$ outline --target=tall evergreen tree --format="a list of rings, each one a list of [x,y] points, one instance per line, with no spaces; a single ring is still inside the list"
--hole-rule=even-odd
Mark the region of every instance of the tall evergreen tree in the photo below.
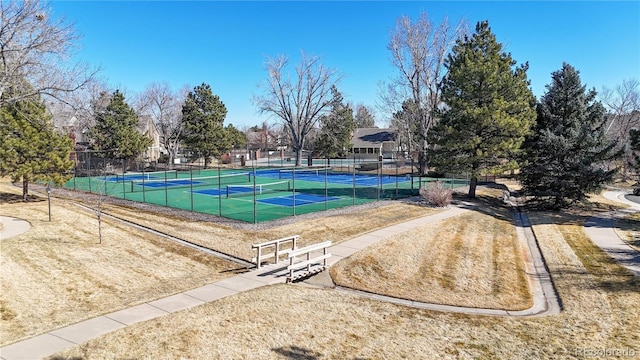
[[[339,156],[344,157],[351,146],[352,135],[355,128],[355,123],[352,108],[343,103],[343,97],[335,85],[331,87],[332,97],[329,112],[321,117],[320,122],[321,126],[320,133],[316,141],[315,146],[316,151],[320,152],[323,157],[330,158]]]
[[[561,70],[552,73],[552,83],[546,86],[546,91],[537,106],[537,122],[533,132],[523,145],[526,164],[521,170],[521,179],[525,193],[534,197],[533,201],[545,207],[554,208],[563,208],[586,198],[586,194],[601,189],[603,185],[611,180],[617,169],[607,171],[601,166],[603,161],[612,160],[621,153],[614,151],[615,142],[605,140],[605,129],[606,121],[604,107],[596,99],[596,90],[588,90],[581,83],[578,71],[569,64],[564,63]]]
[[[239,130],[232,124],[228,124],[225,128],[229,139],[230,146],[235,149],[239,149],[244,148],[247,144],[248,140],[247,139],[247,135],[243,132]]]
[[[356,106],[355,124],[356,128],[372,128],[376,127],[374,115],[371,112],[365,105],[360,104]]]
[[[3,103],[0,107],[0,176],[9,176],[14,182],[22,180],[23,188],[23,199],[27,201],[29,181],[51,181],[61,186],[70,177],[69,172],[73,166],[70,156],[73,147],[72,140],[67,136],[57,133],[50,118],[46,113],[45,106],[31,97],[8,103]]]
[[[448,72],[443,82],[442,99],[446,106],[441,120],[432,134],[437,147],[433,153],[436,166],[440,172],[461,171],[469,172],[471,180],[468,196],[474,197],[478,178],[483,171],[502,170],[514,166],[514,159],[526,134],[528,134],[535,119],[535,98],[530,89],[526,74],[528,63],[515,67],[516,63],[508,53],[503,52],[502,45],[498,43],[487,21],[477,23],[474,35],[457,41],[445,64]]]
[[[139,120],[134,110],[127,103],[123,94],[117,89],[112,95],[107,106],[103,108],[96,107],[95,112],[95,124],[90,130],[90,137],[92,145],[94,149],[102,152],[97,154],[109,157],[115,161],[125,161],[124,167],[128,168],[128,162],[141,154],[151,145],[152,141],[147,135],[141,133],[138,128]]]
[[[211,158],[220,156],[223,152],[231,147],[231,142],[227,133],[223,125],[227,112],[225,105],[218,96],[213,94],[210,85],[203,83],[188,94],[182,109],[182,119],[183,127],[182,140],[187,149],[191,151],[196,159],[204,158],[205,169],[208,166]]]

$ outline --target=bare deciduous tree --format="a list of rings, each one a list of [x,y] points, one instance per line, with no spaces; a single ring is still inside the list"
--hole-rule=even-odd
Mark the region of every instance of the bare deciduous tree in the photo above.
[[[253,100],[255,105],[259,108],[260,112],[276,116],[287,127],[296,156],[295,165],[300,166],[301,152],[304,148],[306,139],[319,120],[321,116],[328,108],[332,99],[330,88],[338,82],[341,76],[337,71],[326,67],[320,62],[320,58],[315,56],[307,56],[302,51],[299,65],[295,69],[295,76],[291,76],[286,70],[289,63],[287,56],[281,55],[276,58],[267,58],[266,67],[268,74],[267,82],[260,86],[264,92],[261,96],[255,96]]]
[[[640,82],[636,79],[623,80],[624,81],[614,89],[604,88],[600,94],[600,100],[606,108],[608,112],[609,122],[606,131],[608,137],[617,141],[620,146],[625,146],[625,151],[623,155],[624,163],[624,174],[627,175],[629,168],[633,168],[634,160],[630,144],[630,133],[632,129],[640,129]]]
[[[11,0],[0,2],[0,104],[8,103],[35,96],[48,96],[66,102],[65,97],[93,80],[97,70],[90,70],[86,64],[72,61],[73,49],[80,37],[64,18],[52,19],[46,2],[35,0]]]
[[[409,99],[416,105],[417,116],[415,117],[420,136],[420,143],[414,149],[419,151],[419,170],[421,174],[425,174],[427,165],[426,150],[429,145],[427,141],[427,134],[437,121],[437,110],[440,105],[440,85],[445,74],[444,61],[456,40],[466,32],[466,23],[462,21],[452,28],[446,17],[437,25],[432,22],[423,11],[415,24],[408,16],[402,16],[397,19],[395,27],[391,30],[390,39],[387,47],[390,52],[392,65],[401,73],[388,84],[381,94],[382,102],[392,112],[400,111],[402,104]]]
[[[144,114],[150,115],[157,127],[160,138],[160,143],[169,153],[169,164],[173,163],[180,144],[180,137],[182,130],[181,119],[182,113],[181,111],[187,92],[183,91],[179,93],[173,91],[168,83],[151,83],[143,92],[139,97],[136,106],[138,112]]]

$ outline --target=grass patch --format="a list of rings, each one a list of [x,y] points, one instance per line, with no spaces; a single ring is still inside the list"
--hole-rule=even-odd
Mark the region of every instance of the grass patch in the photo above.
[[[253,290],[122,329],[74,347],[53,357],[93,359],[116,358],[323,358],[447,358],[500,359],[581,358],[580,349],[632,349],[638,357],[640,340],[640,287],[634,284],[607,286],[607,282],[626,276],[613,263],[595,273],[592,266],[585,266],[585,262],[597,262],[588,246],[570,246],[570,242],[580,242],[581,233],[565,226],[580,225],[553,213],[531,213],[530,217],[548,266],[563,303],[564,311],[560,315],[540,318],[500,318],[442,313],[405,307],[327,290],[291,285],[276,285]],[[14,290],[5,286],[45,287],[48,281],[58,278],[54,271],[72,271],[67,263],[62,269],[36,267],[47,257],[37,252],[46,240],[27,248],[34,267],[43,272],[32,284],[7,276],[24,270],[6,270],[5,242],[0,242],[2,247],[0,316],[23,316],[7,299]],[[70,249],[60,238],[55,247],[48,247],[47,251],[105,266],[110,262],[120,263],[114,258],[84,256],[77,250],[64,252],[59,249]],[[31,239],[35,228],[46,226],[46,201],[41,210],[27,209],[34,228],[30,232],[10,241],[37,242]],[[51,324],[52,314],[43,311],[34,315],[33,323],[40,321]],[[31,305],[49,310],[65,305],[63,296],[60,303],[45,302]],[[89,228],[93,223],[76,219],[67,226]],[[54,296],[60,296],[63,283],[41,291],[55,291]],[[563,234],[573,231],[579,239],[566,241]],[[4,319],[0,324],[3,342],[8,330]],[[221,236],[238,231],[231,228],[230,232],[210,233],[208,237]],[[14,212],[3,205],[0,210],[3,215]],[[106,280],[98,276],[88,281],[99,283]],[[113,236],[105,237],[105,244],[114,243]]]
[[[296,234],[301,235],[299,246],[305,246],[328,240],[339,243],[366,232],[437,212],[442,210],[404,203],[391,203],[390,205],[317,218],[299,220],[283,225],[262,229],[260,224],[255,230],[248,227],[244,229],[237,229],[208,222],[192,220],[177,216],[168,216],[137,209],[133,211],[125,207],[107,206],[105,212],[127,220],[180,238],[187,239],[197,244],[248,260],[255,256],[255,252],[250,247],[255,244]]]
[[[629,215],[621,219],[618,219],[615,224],[615,230],[619,237],[626,243],[635,250],[640,252],[640,213],[634,213],[636,214]]]
[[[515,310],[523,310],[533,305],[522,260],[522,250],[512,222],[510,209],[493,204],[491,210],[483,205],[483,212],[471,211],[457,217],[444,220],[436,224],[417,228],[375,244],[334,265],[330,270],[335,283],[342,286],[395,297],[425,302],[470,307]]]
[[[220,260],[115,221],[103,217],[103,243],[98,245],[98,225],[94,214],[85,211],[67,200],[52,198],[52,222],[48,221],[47,201],[32,194],[33,200],[26,203],[19,201],[20,190],[6,183],[0,183],[0,198],[3,202],[0,214],[28,220],[32,226],[30,231],[17,237],[0,242],[2,253],[0,260],[0,314],[3,320],[0,326],[0,346],[89,318],[167,296],[213,282],[232,275],[241,269],[235,264]],[[357,213],[302,221],[265,230],[241,230],[204,222],[110,205],[105,205],[104,211],[148,227],[225,252],[248,259],[255,255],[250,248],[254,243],[294,234],[302,234],[302,246],[328,239],[341,242],[360,233],[439,210],[407,204],[398,203]]]

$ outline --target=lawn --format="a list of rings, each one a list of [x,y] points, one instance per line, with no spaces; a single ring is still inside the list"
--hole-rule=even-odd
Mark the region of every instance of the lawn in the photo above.
[[[529,318],[488,317],[445,313],[411,308],[301,284],[264,287],[121,329],[62,352],[52,358],[114,359],[119,358],[283,358],[315,359],[320,358],[451,358],[496,359],[584,358],[584,354],[609,348],[640,356],[640,283],[590,242],[580,226],[590,213],[584,211],[569,214],[536,212],[529,216],[563,306],[561,315]],[[143,297],[156,298],[199,285],[185,283],[200,270],[208,282],[234,266],[194,254],[180,255],[183,250],[163,239],[150,239],[116,223],[108,223],[103,244],[96,244],[95,218],[75,211],[75,205],[54,201],[54,222],[47,224],[46,201],[26,204],[2,204],[0,214],[27,217],[34,227],[29,233],[2,242],[0,270],[2,290],[2,339],[5,344],[20,338],[12,333],[37,333],[60,326],[65,315],[68,323],[86,318],[92,307],[100,314],[143,301]],[[504,208],[496,207],[501,191],[488,190],[480,200],[481,209],[425,229],[415,229],[413,235],[388,240],[376,246],[408,245],[410,249],[398,252],[397,262],[406,259],[406,254],[418,248],[426,255],[447,249],[463,270],[450,279],[443,279],[436,270],[449,264],[445,261],[436,262],[428,272],[415,272],[401,281],[389,281],[382,290],[399,293],[413,287],[408,296],[418,293],[453,304],[488,304],[493,293],[500,308],[525,303],[516,248]],[[342,241],[374,228],[428,213],[435,210],[399,202],[379,207],[312,219],[303,218],[267,228],[236,228],[109,205],[108,211],[206,245],[245,257],[253,255],[243,248],[256,241],[298,233],[311,243],[327,239]],[[137,277],[149,278],[157,287],[156,269],[166,279],[177,279],[158,290],[133,280]],[[109,290],[119,299],[109,308],[91,300]],[[461,265],[465,255],[481,248],[483,256],[470,258],[479,275]],[[381,283],[387,268],[369,271],[369,281]],[[457,281],[472,274],[473,284],[459,286]],[[151,261],[147,252],[165,260],[161,267]],[[128,252],[136,253],[135,267],[125,261]],[[98,288],[96,293],[83,294],[85,288]],[[400,267],[386,258],[385,266]],[[32,295],[46,300],[22,300]],[[58,222],[63,222],[60,229],[49,228]],[[515,296],[509,299],[508,289],[513,289]],[[69,280],[74,291],[66,290]],[[362,284],[368,282],[363,272]],[[14,340],[4,340],[9,333]],[[419,259],[414,264],[426,264]]]
[[[254,290],[117,331],[58,354],[61,358],[80,357],[87,359],[118,358],[218,358],[222,359],[255,358],[285,359],[356,358],[384,359],[397,358],[531,359],[551,358],[576,359],[607,349],[638,357],[640,350],[640,284],[618,265],[610,261],[585,236],[580,225],[584,218],[578,216],[564,217],[554,213],[532,213],[531,220],[563,305],[563,313],[555,316],[527,318],[512,318],[462,315],[415,309],[324,289],[293,285],[278,285]]]
[[[435,226],[424,226],[398,235],[369,247],[340,262],[331,268],[331,275],[337,285],[395,297],[431,303],[468,307],[513,310],[529,309],[533,304],[522,259],[523,246],[518,239],[512,219],[511,209],[485,201],[481,209],[486,210],[491,209],[491,214],[481,211],[469,211],[457,217],[441,221]]]
[[[102,242],[99,243],[97,218],[94,213],[83,210],[71,200],[52,198],[52,222],[48,222],[48,210],[46,198],[35,196],[27,203],[19,202],[21,190],[4,182],[0,186],[0,214],[26,219],[33,225],[30,231],[17,237],[0,241],[0,287],[2,291],[0,298],[0,346],[93,317],[195,288],[231,276],[244,269],[237,265],[176,244],[168,240],[103,217]],[[248,259],[252,258],[251,244],[294,234],[301,234],[301,245],[318,242],[330,238],[336,242],[376,228],[433,212],[438,210],[408,204],[398,203],[366,209],[357,214],[348,213],[316,219],[304,219],[269,228],[251,226],[241,229],[188,219],[184,217],[163,215],[138,209],[105,204],[102,211],[217,250]]]

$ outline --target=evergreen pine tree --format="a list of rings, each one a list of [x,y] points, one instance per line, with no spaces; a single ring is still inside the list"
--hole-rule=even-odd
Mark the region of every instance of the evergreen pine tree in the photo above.
[[[207,167],[212,157],[219,157],[223,152],[231,147],[231,142],[227,133],[223,125],[227,112],[225,105],[218,96],[213,94],[211,88],[208,84],[203,83],[188,94],[182,109],[182,119],[183,127],[182,140],[187,149],[191,151],[195,159],[204,158],[205,169]]]
[[[320,133],[316,141],[315,148],[324,158],[341,157],[346,156],[346,152],[351,148],[351,141],[353,132],[355,128],[355,123],[353,115],[353,111],[350,107],[343,103],[343,96],[334,85],[331,89],[332,94],[332,98],[329,112],[321,117],[320,122],[321,126]]]
[[[73,163],[70,159],[73,143],[69,137],[56,132],[50,118],[46,113],[45,107],[42,103],[30,97],[10,103],[4,103],[0,108],[0,162],[0,176],[9,176],[13,182],[22,180],[23,188],[23,199],[27,201],[29,181],[52,181],[59,186],[69,179]]]
[[[115,160],[128,162],[141,154],[151,145],[152,141],[147,135],[143,134],[138,130],[139,120],[135,112],[126,102],[123,94],[117,90],[112,95],[108,105],[103,109],[95,109],[95,124],[90,131],[90,137],[94,150],[102,151],[102,154],[97,153],[98,156],[103,155]],[[125,169],[128,167],[128,163],[124,163]]]
[[[543,96],[537,106],[537,121],[533,132],[523,144],[525,163],[520,174],[524,193],[533,197],[533,202],[548,208],[563,208],[585,199],[587,194],[601,189],[604,184],[611,181],[616,169],[607,171],[602,167],[603,161],[614,159],[620,153],[614,151],[615,143],[605,140],[605,109],[596,99],[596,91],[587,89],[581,83],[578,71],[565,62],[560,70],[552,73],[552,83],[546,86],[547,91]]]
[[[471,181],[468,195],[474,198],[478,178],[483,171],[504,170],[514,167],[514,157],[535,119],[535,98],[529,88],[526,73],[528,67],[527,63],[514,68],[516,63],[509,54],[502,51],[502,45],[498,43],[487,21],[477,23],[475,33],[470,38],[459,39],[445,62],[448,72],[443,82],[442,97],[445,107],[441,120],[432,133],[433,140],[438,145],[432,155],[439,172],[465,171],[470,174]]]
[[[358,105],[356,108],[356,114],[354,119],[356,128],[372,128],[376,127],[375,123],[375,119],[373,115],[366,106],[362,105]]]

